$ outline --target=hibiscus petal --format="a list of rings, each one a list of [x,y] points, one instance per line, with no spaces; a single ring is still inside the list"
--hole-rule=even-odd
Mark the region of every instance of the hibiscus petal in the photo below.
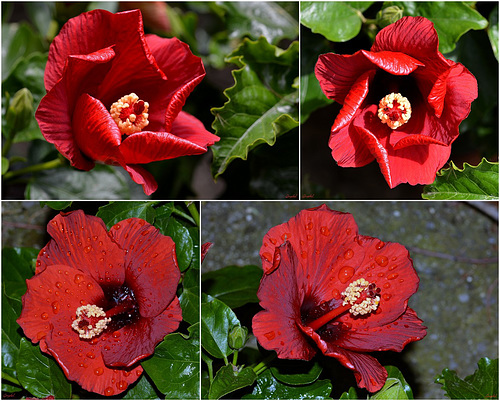
[[[316,352],[299,329],[296,322],[300,320],[300,309],[303,299],[303,290],[299,288],[296,276],[298,268],[298,260],[290,242],[288,241],[278,248],[280,257],[279,267],[272,272],[263,276],[257,295],[261,301],[260,304],[265,310],[258,313],[254,316],[252,324],[253,332],[262,347],[269,350],[275,350],[279,358],[288,359],[297,359],[310,360]]]
[[[22,298],[22,310],[21,315],[16,322],[21,326],[25,334],[33,343],[37,343],[48,335],[52,328],[54,318],[64,313],[75,314],[77,308],[84,304],[103,304],[104,294],[101,288],[91,276],[77,269],[64,265],[56,264],[47,267],[41,272],[26,281],[27,291]],[[45,351],[45,346],[41,349]]]
[[[84,389],[107,396],[116,395],[124,391],[139,378],[143,370],[141,366],[128,369],[122,369],[110,368],[105,365],[101,351],[102,345],[108,334],[104,334],[89,341],[81,339],[71,326],[74,315],[68,312],[60,314],[51,321],[53,329],[47,337],[48,350],[58,362],[68,379],[75,381]]]
[[[172,127],[172,133],[178,137],[182,138],[202,147],[207,151],[207,146],[210,146],[219,141],[219,137],[207,131],[202,122],[195,117],[185,112],[181,111],[173,122]]]
[[[188,45],[175,38],[161,38],[155,35],[147,35],[146,40],[149,48],[160,68],[167,74],[168,78],[166,85],[162,88],[164,97],[169,100],[169,105],[161,110],[166,110],[164,124],[164,129],[169,132],[173,131],[172,124],[185,103],[186,99],[192,91],[201,81],[205,75],[205,71],[201,59],[191,53]]]
[[[108,235],[106,228],[102,220],[98,217],[86,215],[80,210],[67,213],[61,213],[52,219],[47,229],[52,238],[48,244],[40,251],[37,261],[37,274],[51,265],[56,264],[66,265],[90,274],[100,285],[122,285],[125,279],[124,252]]]
[[[68,58],[64,76],[51,89],[47,95],[43,97],[35,114],[42,133],[47,141],[54,144],[60,153],[70,161],[74,167],[84,170],[91,170],[95,164],[84,155],[75,140],[72,119],[73,112],[77,99],[77,94],[81,92],[80,83],[85,81],[88,90],[93,84],[93,77],[100,76],[103,69],[108,69],[107,63],[114,58],[115,53],[110,47],[85,56],[72,56]]]
[[[352,55],[340,55],[329,53],[320,55],[317,63],[315,67],[315,74],[320,84],[322,90],[328,98],[333,99],[339,103],[343,104],[345,98],[349,93],[353,85],[360,76],[369,70],[375,70],[376,68],[372,62],[367,59],[361,50]]]
[[[131,218],[117,223],[110,229],[110,233],[113,238],[126,252],[125,260],[126,272],[126,282],[134,292],[136,298],[139,305],[139,311],[142,317],[153,317],[161,314],[174,298],[180,277],[180,272],[177,262],[175,250],[175,244],[170,237],[162,235],[157,228],[138,218]]]
[[[117,125],[113,120],[110,114],[101,101],[87,94],[82,94],[78,100],[73,117],[73,128],[75,140],[82,152],[91,159],[110,164],[121,161],[121,155],[119,151],[119,147],[121,142],[121,134]]]
[[[201,154],[207,151],[206,146],[199,145],[186,139],[180,138],[173,134],[165,132],[160,132],[142,131],[129,136],[121,143],[120,150],[127,164],[143,164],[161,160],[166,160],[182,156]]]
[[[158,316],[151,318],[147,318],[141,317],[138,321],[112,333],[107,338],[107,346],[103,346],[103,355],[104,361],[107,366],[120,367],[130,367],[140,360],[154,353],[155,346],[164,339],[166,335],[171,333],[177,329],[182,319],[182,313],[178,299],[176,296],[168,307]]]
[[[149,196],[157,190],[158,185],[155,179],[151,173],[142,167],[138,165],[132,164],[122,164],[122,166],[129,174],[133,181],[142,186],[145,194]]]
[[[385,71],[395,75],[408,75],[414,71],[420,66],[424,66],[424,64],[412,57],[400,52],[383,51],[375,52],[361,50],[363,55],[377,66]]]
[[[404,314],[397,319],[386,324],[375,327],[368,327],[354,331],[350,331],[335,342],[335,345],[344,348],[359,351],[384,351],[388,350],[401,352],[406,345],[411,342],[420,340],[424,338],[426,334],[426,327],[422,325],[422,320],[420,320],[412,309],[408,308]]]

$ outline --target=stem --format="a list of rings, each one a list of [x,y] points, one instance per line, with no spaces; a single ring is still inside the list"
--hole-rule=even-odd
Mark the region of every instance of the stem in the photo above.
[[[268,364],[274,360],[277,356],[277,355],[275,352],[267,357],[253,368],[254,371],[257,375],[261,373],[266,369],[268,368]]]
[[[63,161],[60,159],[56,159],[51,161],[43,163],[33,165],[17,170],[7,172],[3,177],[6,181],[14,177],[30,173],[46,170],[53,169],[59,167],[63,165]]]
[[[238,354],[238,350],[235,350],[233,354],[233,360],[232,364],[235,366],[237,365]]]
[[[224,356],[224,361],[226,366],[229,364],[228,360],[226,356]]]
[[[351,308],[351,306],[348,302],[346,305],[342,306],[339,307],[330,311],[324,315],[315,320],[310,323],[306,325],[310,327],[315,331],[336,317],[345,312]]]
[[[195,203],[191,201],[186,201],[185,203],[187,207],[197,226],[198,227],[200,227],[200,216],[198,211],[196,207],[196,203]]]
[[[9,136],[5,141],[2,150],[2,157],[6,157],[12,145],[13,141],[14,135],[9,135]]]

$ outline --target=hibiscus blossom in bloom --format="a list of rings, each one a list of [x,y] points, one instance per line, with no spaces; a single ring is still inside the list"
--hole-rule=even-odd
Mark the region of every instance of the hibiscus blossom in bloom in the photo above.
[[[449,159],[452,143],[459,134],[459,125],[469,114],[472,102],[477,96],[477,83],[475,78],[463,65],[446,59],[438,50],[438,37],[432,23],[423,17],[405,17],[379,31],[370,51],[361,50],[352,55],[324,54],[320,56],[315,69],[316,76],[326,96],[343,105],[331,129],[329,144],[334,158],[341,167],[362,167],[376,159],[386,180],[391,188],[406,182],[413,185],[433,183],[436,173]]]
[[[264,310],[255,315],[253,321],[253,332],[264,349],[276,350],[278,358],[311,360],[319,349],[325,355],[335,357],[346,367],[354,371],[358,386],[367,388],[371,392],[379,390],[385,383],[387,372],[368,352],[389,350],[400,351],[410,342],[422,339],[426,334],[425,328],[415,312],[407,306],[408,299],[417,291],[419,280],[407,250],[399,244],[381,241],[375,238],[359,235],[356,223],[350,214],[333,211],[324,205],[317,208],[305,210],[287,222],[271,229],[266,235],[260,252],[264,273],[257,295]]]
[[[141,12],[136,10],[113,14],[103,10],[94,10],[69,20],[51,44],[45,74],[45,86],[48,93],[42,100],[36,114],[41,131],[47,141],[53,143],[61,154],[69,160],[72,166],[82,170],[91,170],[97,162],[122,166],[136,183],[142,184],[145,193],[149,195],[157,189],[157,184],[152,175],[139,165],[156,161],[203,153],[220,138],[206,131],[200,120],[181,110],[191,92],[206,75],[201,59],[192,54],[187,45],[175,38],[168,39],[144,34]]]
[[[27,281],[27,291],[22,300],[22,313],[17,321],[33,343],[40,343],[41,350],[52,355],[58,362],[69,380],[76,381],[83,389],[108,396],[120,393],[139,378],[143,370],[137,362],[153,353],[156,345],[168,334],[177,329],[182,318],[180,305],[176,293],[180,272],[177,263],[174,243],[171,238],[161,235],[157,229],[141,219],[131,218],[117,223],[108,232],[101,218],[86,215],[81,211],[59,214],[47,226],[52,239],[41,251],[37,259],[35,276]]]

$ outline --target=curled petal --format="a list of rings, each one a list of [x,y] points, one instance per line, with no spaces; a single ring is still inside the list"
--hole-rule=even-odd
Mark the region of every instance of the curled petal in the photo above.
[[[129,174],[133,181],[142,186],[145,194],[149,196],[157,190],[158,185],[155,179],[151,173],[144,168],[138,165],[134,164],[122,164],[122,166]]]
[[[108,335],[106,345],[102,349],[104,361],[107,366],[120,367],[130,367],[140,360],[154,353],[155,346],[164,339],[164,337],[177,329],[182,319],[182,313],[178,299],[176,296],[163,312],[157,316],[150,318],[141,317],[138,321]]]
[[[153,317],[159,315],[171,302],[174,298],[180,276],[175,250],[175,244],[170,237],[162,235],[157,228],[138,218],[130,218],[116,224],[110,229],[110,233],[115,241],[125,250],[126,280],[136,295],[140,314],[144,317]]]
[[[388,51],[372,52],[362,50],[361,53],[378,67],[385,71],[395,75],[408,75],[414,71],[420,66],[424,66],[424,64],[412,57],[400,52],[392,52]]]

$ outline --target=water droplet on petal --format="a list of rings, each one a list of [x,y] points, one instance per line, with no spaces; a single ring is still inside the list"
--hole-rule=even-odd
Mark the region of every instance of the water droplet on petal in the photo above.
[[[264,334],[265,337],[270,341],[274,339],[275,337],[275,333],[274,331],[270,331],[270,332]]]
[[[381,241],[374,247],[378,250],[382,249],[385,245],[386,244],[382,241]]]
[[[388,282],[386,282],[385,284],[384,282],[383,288],[386,289],[390,288],[391,286],[392,285]]]
[[[104,395],[108,396],[112,396],[114,393],[114,392],[113,388],[109,387],[107,387],[104,391]]]
[[[55,314],[57,314],[58,313],[60,309],[60,305],[58,301],[54,301],[53,303],[52,301],[52,309]]]
[[[93,284],[92,283],[88,283],[87,285],[87,289],[90,290],[92,290],[93,286]]]
[[[320,229],[320,233],[325,236],[329,236],[330,234],[329,230],[326,226],[322,226]]]
[[[301,257],[304,259],[306,259],[308,256],[307,252],[305,251],[301,251]]]
[[[128,383],[124,381],[120,381],[116,383],[116,387],[121,391],[126,389],[128,385]]]
[[[313,224],[312,222],[308,222],[310,223],[306,224],[305,228],[307,229],[305,230],[311,230],[313,228]]]
[[[388,281],[389,280],[392,280],[397,278],[398,276],[398,274],[397,273],[393,273],[387,276]]]
[[[345,284],[346,282],[352,278],[355,272],[355,270],[353,267],[349,266],[344,266],[339,270],[338,277],[341,283]]]
[[[388,262],[388,258],[387,257],[383,255],[380,255],[375,258],[375,261],[379,266],[383,267],[387,266]]]
[[[103,367],[99,367],[94,370],[94,374],[98,376],[102,375],[104,372],[104,371]]]
[[[390,294],[384,293],[382,296],[382,297],[385,301],[389,301],[391,299],[392,295]]]
[[[74,278],[74,282],[77,284],[81,282],[83,279],[84,278],[83,275],[79,274],[76,274]]]
[[[348,260],[352,258],[354,255],[354,251],[351,249],[347,249],[344,253],[344,259]]]
[[[94,359],[95,358],[95,354],[93,352],[89,352],[85,355],[90,359]]]
[[[267,253],[263,253],[262,257],[268,262],[271,262],[272,260],[272,255],[270,253],[266,252]]]
[[[49,318],[49,314],[45,312],[44,311],[41,315],[41,317],[43,320],[47,320]]]

